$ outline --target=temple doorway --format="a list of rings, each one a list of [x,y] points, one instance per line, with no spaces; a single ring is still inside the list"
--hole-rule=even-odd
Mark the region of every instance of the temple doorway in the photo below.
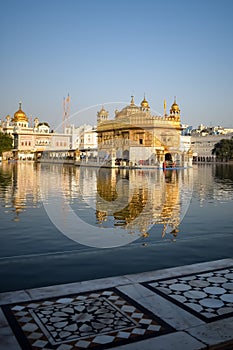
[[[172,160],[172,156],[171,153],[166,153],[165,156],[165,161],[170,162],[174,161]]]
[[[123,153],[123,159],[125,160],[129,160],[129,151],[128,150],[124,150]]]

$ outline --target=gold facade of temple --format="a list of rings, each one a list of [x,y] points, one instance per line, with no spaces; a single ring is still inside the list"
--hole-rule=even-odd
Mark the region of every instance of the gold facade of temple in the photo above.
[[[180,148],[181,127],[180,120],[180,110],[175,98],[171,107],[169,117],[166,113],[166,102],[164,102],[164,116],[156,116],[151,114],[149,104],[145,97],[139,106],[136,105],[132,96],[130,104],[120,111],[116,110],[114,119],[109,119],[107,111],[103,108],[97,114],[97,123],[98,145],[99,152],[108,156],[111,160],[112,164],[118,160],[126,161],[130,165],[144,165],[161,166],[165,160],[173,164],[183,166],[186,160],[184,155]]]

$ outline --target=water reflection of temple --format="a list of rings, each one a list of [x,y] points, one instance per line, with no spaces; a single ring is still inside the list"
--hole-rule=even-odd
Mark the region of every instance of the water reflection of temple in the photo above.
[[[114,218],[114,226],[120,226],[132,232],[138,231],[145,237],[152,224],[161,224],[165,226],[169,225],[174,230],[177,232],[180,221],[180,207],[181,203],[180,199],[181,183],[181,175],[176,171],[166,171],[166,174],[160,171],[154,172],[135,171],[107,169],[98,172],[97,183],[98,199],[96,203],[96,212],[97,220],[100,224],[105,221],[111,216]],[[118,202],[116,206],[115,202]]]
[[[82,220],[91,220],[92,224],[98,227],[111,227],[120,228],[131,233],[136,233],[146,237],[151,226],[157,224],[164,226],[164,235],[168,227],[173,233],[178,233],[181,217],[183,198],[188,189],[192,179],[190,173],[193,169],[187,169],[180,171],[173,170],[161,171],[152,171],[102,168],[98,169],[85,167],[60,166],[53,164],[20,163],[2,164],[0,174],[1,178],[0,195],[3,204],[14,216],[14,220],[18,220],[23,212],[33,207],[37,207],[50,200],[56,205],[57,197],[71,205],[69,210],[73,210],[79,216],[81,211],[86,213]],[[66,220],[66,213],[64,208],[64,220]],[[87,217],[90,213],[92,218]]]
[[[19,221],[20,213],[25,210],[28,206],[32,207],[37,205],[39,197],[39,182],[36,169],[36,163],[17,163],[19,164],[11,163],[12,164],[3,163],[1,166],[1,173],[3,178],[8,179],[7,187],[7,191],[5,191],[3,186],[4,182],[1,181],[1,198],[4,202],[4,207],[8,208],[12,208],[15,215],[13,221]]]
[[[1,164],[0,171],[0,197],[3,202],[3,207],[8,208],[15,213],[14,218],[15,222],[20,220],[20,214],[24,211],[30,208],[39,206],[43,200],[47,200],[51,196],[59,190],[61,190],[67,199],[71,199],[77,190],[77,185],[79,181],[79,170],[75,167],[66,166],[60,167],[59,165],[49,164],[39,164],[31,162],[5,163],[5,162]]]

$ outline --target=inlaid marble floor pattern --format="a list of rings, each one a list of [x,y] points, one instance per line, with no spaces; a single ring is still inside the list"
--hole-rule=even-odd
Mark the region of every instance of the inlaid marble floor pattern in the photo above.
[[[18,342],[23,350],[74,350],[89,349],[98,350],[107,349],[124,345],[133,349],[136,342],[143,340],[159,344],[164,344],[164,339],[176,339],[179,343],[175,349],[179,349],[184,336],[193,345],[192,349],[202,349],[205,344],[212,344],[212,336],[218,345],[227,340],[233,345],[232,331],[233,303],[233,265],[219,262],[225,266],[217,269],[214,262],[203,269],[198,263],[195,267],[178,267],[175,273],[165,272],[162,279],[159,271],[142,278],[142,275],[138,275],[120,278],[112,287],[93,291],[94,288],[102,288],[102,283],[97,287],[91,282],[87,292],[80,292],[79,283],[71,287],[72,292],[66,294],[66,287],[51,289],[52,293],[42,299],[38,300],[41,294],[34,290],[31,294],[22,292],[26,298],[20,301],[20,295],[2,304],[2,310]],[[54,297],[54,289],[58,293],[59,297]],[[48,293],[47,289],[41,289]],[[197,339],[203,341],[197,343]],[[141,346],[139,342],[137,349]],[[4,350],[8,349],[7,345]]]
[[[115,289],[110,289],[88,293],[24,303],[19,303],[12,305],[4,305],[3,310],[21,346],[24,350],[31,349],[37,350],[41,349],[46,350],[52,349],[63,350],[86,349],[102,349],[135,341],[168,333],[174,331],[171,327],[132,300]]]
[[[206,322],[211,322],[226,317],[233,316],[233,267],[223,269],[210,271],[208,272],[183,276],[175,278],[166,279],[143,283],[143,285],[152,290],[193,314]]]

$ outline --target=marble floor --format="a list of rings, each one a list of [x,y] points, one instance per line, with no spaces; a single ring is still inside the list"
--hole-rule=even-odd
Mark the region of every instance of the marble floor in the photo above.
[[[233,267],[228,267],[230,268],[210,271],[206,273],[195,274],[146,283],[144,285],[159,294],[171,301],[176,302],[178,306],[185,309],[205,321],[209,322],[229,316],[233,316]]]
[[[40,350],[69,350],[88,349],[99,350],[111,348],[126,350],[169,349],[174,350],[184,348],[188,350],[209,349],[233,349],[233,258],[168,269],[83,282],[4,293],[0,294],[0,350]]]

